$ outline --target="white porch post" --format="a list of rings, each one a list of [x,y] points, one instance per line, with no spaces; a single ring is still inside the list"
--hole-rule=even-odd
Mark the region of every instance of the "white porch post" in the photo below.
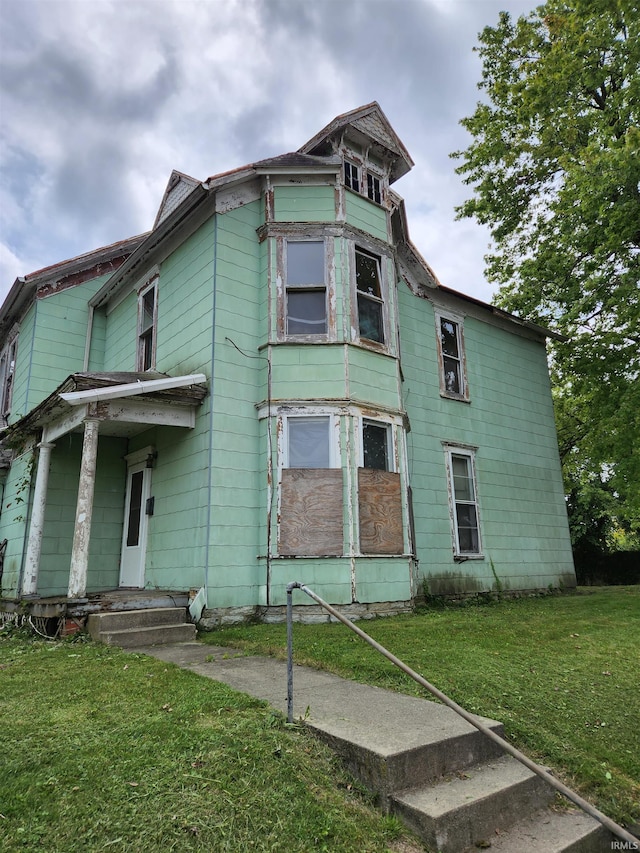
[[[22,587],[22,595],[35,595],[37,591],[38,576],[46,505],[47,489],[51,455],[51,451],[55,445],[44,440],[38,445],[39,453],[30,526],[25,562],[25,569]]]
[[[98,440],[99,420],[94,418],[85,419],[84,435],[77,504],[70,570],[68,594],[69,599],[76,599],[84,597],[86,592],[90,537],[93,504]]]

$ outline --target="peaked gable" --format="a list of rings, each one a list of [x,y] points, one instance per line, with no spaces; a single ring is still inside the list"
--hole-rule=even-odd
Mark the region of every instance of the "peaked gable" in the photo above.
[[[194,178],[176,170],[173,170],[166,187],[153,227],[154,229],[185,199],[200,182]]]
[[[346,136],[359,144],[371,148],[383,158],[391,161],[390,180],[394,181],[406,174],[414,164],[406,148],[395,132],[378,103],[374,102],[343,114],[335,118],[311,139],[299,149],[299,154],[326,154],[334,151],[342,138]]]

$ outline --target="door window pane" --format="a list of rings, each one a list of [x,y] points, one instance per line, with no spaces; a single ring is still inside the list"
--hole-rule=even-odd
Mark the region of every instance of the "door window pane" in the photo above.
[[[137,546],[139,543],[142,502],[144,472],[140,471],[132,473],[131,480],[130,502],[129,511],[127,538],[126,542],[127,546]]]

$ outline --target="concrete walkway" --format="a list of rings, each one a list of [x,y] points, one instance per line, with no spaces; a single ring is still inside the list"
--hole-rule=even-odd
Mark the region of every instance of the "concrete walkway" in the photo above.
[[[546,809],[555,794],[540,778],[502,751],[501,747],[443,704],[345,680],[329,673],[295,665],[294,670],[294,719],[301,719],[340,756],[351,772],[379,797],[381,808],[399,815],[432,849],[452,853],[489,846],[498,853],[598,853],[611,850],[611,837],[593,819],[578,811],[559,812]],[[216,647],[195,641],[131,649],[223,683],[266,702],[285,715],[287,711],[287,663],[266,657],[250,656],[230,648]],[[487,726],[502,736],[504,727],[496,721],[479,718]]]
[[[426,700],[347,680],[335,675],[303,666],[294,665],[294,720],[303,719],[312,728],[382,754],[391,755],[468,734],[475,734],[477,730],[445,706]],[[224,683],[237,690],[268,702],[271,706],[287,715],[287,667],[285,662],[262,656],[248,656],[237,650],[193,642],[146,647],[135,650]],[[502,725],[480,717],[498,733],[502,733]]]

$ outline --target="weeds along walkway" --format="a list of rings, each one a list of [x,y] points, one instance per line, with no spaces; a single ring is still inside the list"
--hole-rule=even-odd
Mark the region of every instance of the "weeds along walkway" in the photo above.
[[[294,720],[301,720],[339,754],[352,773],[377,795],[383,811],[396,813],[434,850],[455,853],[489,844],[496,853],[538,853],[594,853],[611,850],[611,836],[594,819],[580,812],[547,809],[555,794],[540,778],[504,753],[499,746],[447,707],[436,702],[365,685],[303,666],[295,666]],[[287,713],[287,667],[285,662],[194,642],[138,648],[134,650],[224,683],[237,690],[263,700],[282,713]],[[500,735],[504,734],[500,722],[479,718],[490,729]]]

